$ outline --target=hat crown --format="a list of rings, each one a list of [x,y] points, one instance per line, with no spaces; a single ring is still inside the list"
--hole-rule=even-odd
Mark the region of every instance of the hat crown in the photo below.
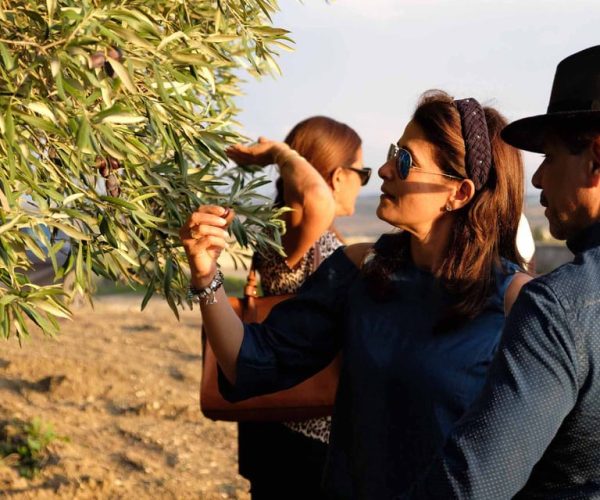
[[[595,46],[583,50],[565,58],[558,64],[555,75],[547,113],[543,115],[530,116],[511,123],[502,130],[501,135],[505,142],[515,147],[534,152],[543,153],[547,134],[556,130],[557,125],[577,127],[592,131],[600,130],[600,46]]]
[[[600,110],[600,45],[585,49],[569,56],[561,61],[557,66],[548,108],[548,113],[556,113],[574,111],[587,111]]]

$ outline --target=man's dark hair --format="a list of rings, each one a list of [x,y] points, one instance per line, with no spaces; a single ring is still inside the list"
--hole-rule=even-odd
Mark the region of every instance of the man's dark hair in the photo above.
[[[550,127],[550,135],[557,137],[565,144],[570,153],[576,155],[582,153],[600,133],[600,122],[591,123],[576,123],[568,120],[554,125]]]

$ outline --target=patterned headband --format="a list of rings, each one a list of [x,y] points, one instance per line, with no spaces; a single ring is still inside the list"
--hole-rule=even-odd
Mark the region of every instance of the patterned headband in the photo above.
[[[492,164],[491,144],[489,138],[487,125],[484,110],[476,99],[472,98],[455,100],[454,103],[459,112],[461,120],[462,134],[465,142],[466,154],[466,169],[468,176],[474,183],[476,190],[479,190],[487,181]]]

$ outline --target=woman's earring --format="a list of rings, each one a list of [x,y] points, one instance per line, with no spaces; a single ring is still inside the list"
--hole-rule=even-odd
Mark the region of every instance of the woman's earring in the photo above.
[[[445,206],[445,210],[448,212],[451,212],[453,209],[451,204],[449,203],[451,202],[447,202]]]

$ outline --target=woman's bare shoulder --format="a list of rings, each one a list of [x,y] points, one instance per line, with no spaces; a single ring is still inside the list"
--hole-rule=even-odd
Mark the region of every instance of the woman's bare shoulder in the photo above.
[[[518,296],[521,289],[525,284],[534,278],[526,272],[517,272],[508,287],[505,293],[504,299],[504,303],[505,315],[508,315],[512,307]]]
[[[345,247],[344,251],[346,256],[359,268],[361,267],[365,257],[370,250],[373,246],[373,243],[365,242],[367,243],[358,243],[350,245]]]

